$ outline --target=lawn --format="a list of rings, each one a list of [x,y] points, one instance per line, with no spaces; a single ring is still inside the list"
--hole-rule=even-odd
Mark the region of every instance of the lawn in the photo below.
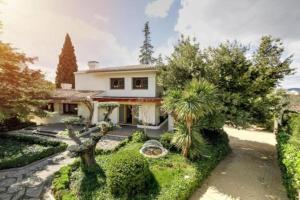
[[[66,145],[62,143],[56,141],[52,141],[34,136],[28,136],[22,135],[15,136],[0,135],[0,169],[4,169],[24,166],[28,164],[56,153],[60,152],[66,149]]]
[[[114,153],[97,155],[96,159],[99,166],[99,173],[95,176],[84,175],[79,166],[79,162],[74,163],[61,169],[56,175],[52,185],[53,191],[56,199],[66,199],[70,200],[75,199],[101,199],[105,200],[114,199],[143,199],[147,200],[154,199],[179,200],[188,199],[192,193],[210,173],[211,171],[218,163],[222,159],[226,156],[229,151],[228,144],[210,145],[206,148],[211,152],[208,156],[193,162],[192,162],[185,158],[180,154],[175,152],[171,152],[165,157],[157,159],[147,158],[153,178],[151,185],[144,194],[139,194],[129,198],[125,197],[115,197],[110,193],[106,183],[105,173],[108,169],[112,154],[124,151],[133,151],[138,152],[144,143],[130,142]]]

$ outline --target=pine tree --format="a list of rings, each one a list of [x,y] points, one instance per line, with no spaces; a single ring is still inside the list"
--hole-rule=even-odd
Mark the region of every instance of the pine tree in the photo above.
[[[140,49],[140,53],[139,58],[140,64],[144,64],[148,65],[153,63],[156,60],[152,57],[153,51],[153,46],[151,45],[150,32],[149,26],[149,22],[146,22],[144,28],[143,33],[145,38],[143,44]]]
[[[72,84],[72,88],[74,88],[75,84],[75,79],[74,74],[78,69],[78,67],[76,61],[75,51],[70,37],[68,33],[67,35],[66,33],[65,40],[61,53],[59,57],[59,62],[57,67],[55,84],[56,82],[56,88],[60,88],[61,87],[61,83],[67,83]]]

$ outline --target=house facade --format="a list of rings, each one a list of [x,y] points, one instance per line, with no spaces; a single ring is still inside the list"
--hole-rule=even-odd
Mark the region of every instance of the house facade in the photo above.
[[[80,116],[86,119],[89,117],[90,111],[84,102],[88,99],[93,103],[93,112],[92,123],[96,123],[102,121],[104,117],[105,110],[98,105],[104,102],[117,102],[120,106],[114,109],[110,117],[111,121],[115,124],[132,126],[136,126],[141,128],[158,129],[168,122],[167,115],[161,109],[161,100],[162,89],[157,84],[157,76],[158,70],[156,67],[145,65],[136,65],[113,67],[97,67],[97,62],[89,62],[89,70],[75,72],[75,89],[68,88],[65,84],[61,89],[56,90],[48,106],[49,110],[55,114],[45,119],[43,123],[53,123],[61,121],[63,118],[71,116]]]

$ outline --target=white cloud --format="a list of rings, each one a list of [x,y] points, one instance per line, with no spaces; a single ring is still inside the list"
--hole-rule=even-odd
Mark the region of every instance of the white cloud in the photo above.
[[[97,20],[107,23],[109,20],[109,19],[105,17],[98,14],[94,14],[94,16],[93,17]]]
[[[170,36],[172,37],[168,38],[166,42],[156,48],[154,52],[154,56],[157,57],[158,57],[160,53],[164,59],[166,56],[170,56],[172,53],[174,49],[174,45],[177,43],[178,39],[178,38],[174,36]]]
[[[153,1],[148,3],[146,7],[145,12],[148,16],[153,17],[159,17],[163,18],[167,16],[172,4],[175,1],[173,0],[155,0]]]
[[[69,32],[74,46],[78,64],[80,69],[84,69],[88,60],[98,60],[101,65],[108,65],[110,66],[126,64],[134,64],[137,62],[137,58],[124,46],[119,43],[114,35],[104,30],[98,28],[78,18],[51,12],[46,9],[39,9],[31,7],[30,3],[34,4],[33,0],[24,2],[17,0],[10,0],[7,4],[2,6],[1,19],[3,23],[3,32],[0,36],[2,41],[12,43],[14,47],[18,47],[20,51],[25,52],[29,56],[36,56],[40,59],[35,63],[34,68],[39,68],[46,73],[46,77],[51,80],[54,80],[56,68],[58,61],[58,56],[60,53],[63,45],[65,34]],[[17,1],[19,3],[13,3]]]
[[[293,67],[297,69],[298,75],[300,74],[300,27],[296,25],[300,20],[300,1],[296,0],[289,0],[285,1],[277,0],[266,0],[262,1],[254,0],[246,0],[242,1],[238,0],[225,1],[219,0],[181,0],[181,6],[177,23],[174,30],[188,36],[196,37],[199,42],[204,47],[218,44],[227,40],[237,40],[247,44],[256,45],[262,35],[270,34],[276,37],[280,37],[283,41],[289,54],[294,54],[294,58]],[[299,76],[288,77],[282,85],[285,87],[300,87],[300,83]]]

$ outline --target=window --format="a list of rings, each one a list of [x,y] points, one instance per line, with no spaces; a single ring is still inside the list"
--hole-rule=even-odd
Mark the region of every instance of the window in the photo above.
[[[111,78],[110,81],[111,89],[124,89],[124,78]]]
[[[66,114],[70,114],[77,115],[78,107],[78,106],[79,105],[75,104],[64,103],[63,106],[63,113]]]
[[[43,106],[42,109],[46,111],[53,112],[54,112],[54,103],[48,103],[48,104]]]
[[[133,85],[133,89],[148,89],[148,77],[140,77],[138,78],[133,78],[132,81]]]

